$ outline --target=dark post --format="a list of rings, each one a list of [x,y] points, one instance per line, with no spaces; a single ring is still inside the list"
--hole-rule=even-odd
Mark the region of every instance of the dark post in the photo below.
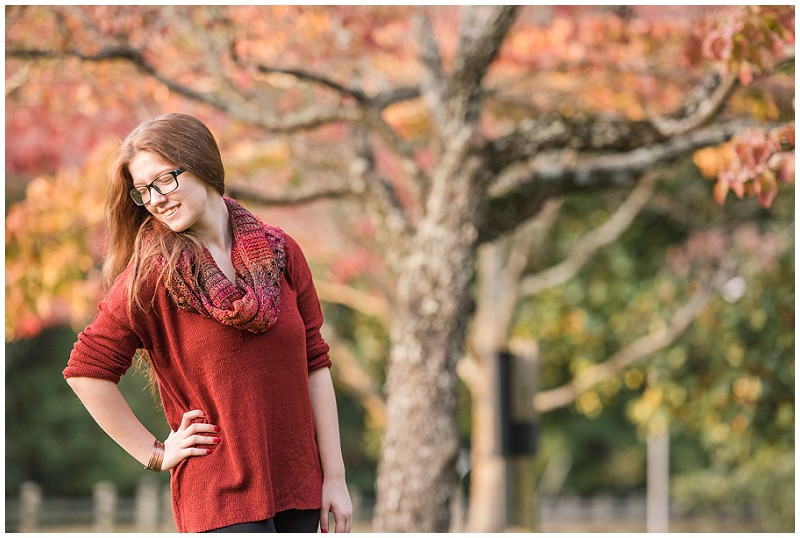
[[[511,528],[523,531],[532,531],[536,528],[537,512],[535,491],[534,460],[537,447],[537,419],[532,400],[537,387],[537,355],[535,346],[526,346],[513,354],[507,351],[500,352],[500,363],[501,425],[503,454],[507,459],[508,483],[508,523]]]

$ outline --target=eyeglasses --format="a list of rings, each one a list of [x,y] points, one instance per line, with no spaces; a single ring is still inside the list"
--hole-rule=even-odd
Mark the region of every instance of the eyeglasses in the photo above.
[[[132,188],[129,193],[134,202],[139,206],[143,206],[149,203],[151,199],[150,189],[155,189],[160,195],[165,195],[176,190],[179,186],[177,177],[185,171],[182,167],[177,169],[167,172],[159,176],[147,185]]]

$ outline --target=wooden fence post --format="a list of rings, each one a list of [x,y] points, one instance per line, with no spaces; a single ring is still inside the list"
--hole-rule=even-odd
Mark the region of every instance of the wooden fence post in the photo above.
[[[648,533],[669,533],[669,431],[665,428],[664,431],[648,434],[647,441],[647,476],[646,527]]]
[[[24,481],[20,487],[19,516],[19,532],[26,533],[37,532],[38,523],[42,500],[41,486],[31,481]]]
[[[157,480],[154,475],[144,474],[138,482],[136,491],[135,504],[135,523],[137,532],[157,532],[159,521],[159,509],[161,504],[160,493],[160,488]]]
[[[173,533],[177,531],[174,522],[174,518],[172,510],[171,491],[170,484],[167,484],[163,489],[161,500],[161,504],[164,517],[162,518],[161,527],[162,532],[168,532]]]
[[[106,481],[95,483],[93,494],[94,532],[114,532],[115,513],[117,502],[117,493],[116,488],[113,483]]]

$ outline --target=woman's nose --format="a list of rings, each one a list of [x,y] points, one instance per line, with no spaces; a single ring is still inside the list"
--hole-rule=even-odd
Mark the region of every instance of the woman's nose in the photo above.
[[[150,205],[154,206],[158,205],[167,199],[167,197],[159,192],[155,189],[150,189]]]

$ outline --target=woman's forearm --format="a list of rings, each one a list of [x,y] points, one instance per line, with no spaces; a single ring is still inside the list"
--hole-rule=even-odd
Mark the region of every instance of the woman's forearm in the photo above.
[[[133,457],[143,465],[147,465],[151,455],[155,438],[135,416],[115,383],[108,380],[83,377],[73,377],[66,380],[100,427],[116,442]]]
[[[321,495],[320,526],[322,532],[328,532],[330,514],[334,514],[335,532],[350,532],[352,525],[353,509],[346,483],[340,440],[337,407],[329,368],[322,367],[309,373],[309,392],[316,433],[319,455],[323,473],[323,482]]]
[[[345,471],[342,457],[336,401],[329,368],[320,368],[309,373],[309,391],[311,404],[315,425],[318,447],[323,473],[326,478],[337,477],[344,477]]]

